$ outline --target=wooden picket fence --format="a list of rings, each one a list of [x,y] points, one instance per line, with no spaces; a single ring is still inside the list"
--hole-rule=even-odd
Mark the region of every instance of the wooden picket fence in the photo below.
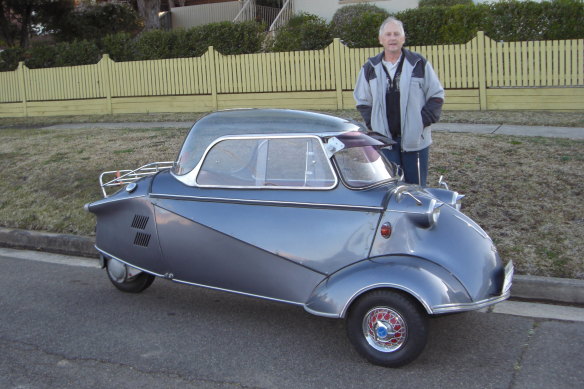
[[[40,69],[28,69],[22,62],[16,71],[0,73],[0,117],[165,112],[200,112],[239,107],[279,107],[322,110],[355,108],[352,92],[358,72],[365,61],[380,52],[380,48],[351,49],[337,39],[323,50],[224,56],[211,47],[200,57],[128,62],[114,62],[106,55],[95,65]],[[584,110],[584,39],[556,41],[514,42],[495,42],[480,32],[467,44],[410,47],[429,59],[446,90],[446,110],[491,110],[514,109],[547,110]]]

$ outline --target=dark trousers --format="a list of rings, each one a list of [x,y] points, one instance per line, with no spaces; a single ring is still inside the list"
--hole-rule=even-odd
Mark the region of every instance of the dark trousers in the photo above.
[[[397,143],[392,146],[391,149],[385,148],[381,149],[384,156],[390,161],[400,165],[404,172],[404,178],[405,182],[413,184],[418,184],[425,188],[426,184],[428,171],[429,151],[429,147],[418,151],[408,152],[401,151],[401,139],[396,139]]]

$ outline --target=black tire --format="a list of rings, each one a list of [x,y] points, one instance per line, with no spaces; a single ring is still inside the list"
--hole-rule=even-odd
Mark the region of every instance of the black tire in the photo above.
[[[346,319],[347,336],[357,351],[371,363],[386,367],[399,367],[410,363],[420,355],[427,343],[428,323],[427,316],[419,304],[407,295],[397,292],[386,290],[377,290],[362,296],[352,305]]]
[[[107,264],[106,265],[106,272],[110,281],[115,287],[121,291],[129,293],[139,293],[150,287],[153,282],[154,282],[155,276],[144,272],[142,272],[132,277],[130,277],[121,282],[115,279],[110,272]],[[106,263],[109,263],[107,260]]]

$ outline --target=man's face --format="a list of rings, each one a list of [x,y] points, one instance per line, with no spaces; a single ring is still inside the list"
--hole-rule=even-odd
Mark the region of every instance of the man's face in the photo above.
[[[400,52],[405,42],[405,36],[402,31],[402,30],[398,24],[391,22],[385,25],[383,29],[382,33],[379,37],[379,43],[383,46],[385,51],[389,53],[396,54]]]

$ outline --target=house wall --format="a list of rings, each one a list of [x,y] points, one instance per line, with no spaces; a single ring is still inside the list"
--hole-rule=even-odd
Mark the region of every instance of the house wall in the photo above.
[[[232,21],[237,15],[242,8],[243,2],[235,1],[230,1],[228,2],[222,2],[189,6],[172,8],[170,11],[172,20],[171,24],[173,29],[182,28],[188,29],[188,28],[200,25],[217,22],[228,21]]]
[[[375,5],[392,13],[402,11],[411,8],[416,8],[418,5],[418,0],[381,0],[375,1],[353,0],[294,0],[294,9],[296,13],[301,12],[305,12],[317,15],[329,21],[331,20],[335,12],[341,7],[348,5],[363,3],[367,3]]]

